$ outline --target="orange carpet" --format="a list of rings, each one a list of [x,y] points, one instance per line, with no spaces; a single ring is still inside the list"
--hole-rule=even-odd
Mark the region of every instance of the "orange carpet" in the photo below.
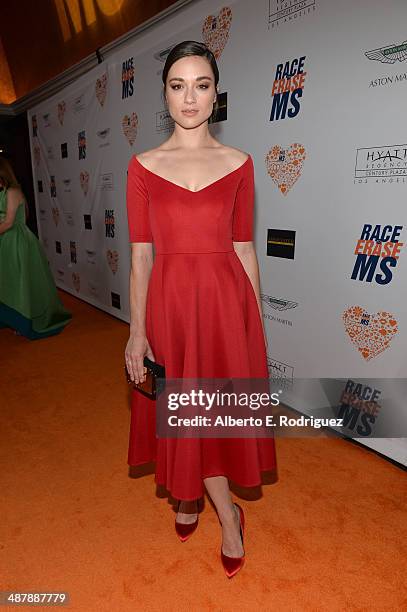
[[[274,481],[255,490],[233,490],[234,497],[246,511],[246,563],[239,574],[228,581],[219,560],[221,529],[213,507],[206,496],[198,528],[189,541],[181,543],[174,532],[173,500],[154,484],[153,464],[135,472],[128,468],[129,390],[123,374],[123,354],[128,335],[128,325],[60,290],[63,303],[73,312],[73,319],[61,335],[31,342],[7,329],[0,329],[2,390],[0,471],[1,477],[0,590],[69,592],[69,609],[87,612],[234,610],[319,611],[407,610],[406,571],[407,567],[406,472],[371,451],[338,438],[277,439],[278,473]]]

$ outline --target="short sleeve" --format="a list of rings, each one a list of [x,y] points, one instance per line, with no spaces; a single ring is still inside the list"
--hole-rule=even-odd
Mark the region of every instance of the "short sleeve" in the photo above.
[[[236,194],[234,206],[232,228],[232,240],[238,242],[253,241],[253,224],[254,202],[254,168],[251,156],[244,164],[241,175]]]
[[[143,167],[137,161],[133,155],[128,165],[126,198],[128,225],[129,239],[130,243],[135,242],[153,242],[149,216],[149,209],[148,192],[145,184]]]

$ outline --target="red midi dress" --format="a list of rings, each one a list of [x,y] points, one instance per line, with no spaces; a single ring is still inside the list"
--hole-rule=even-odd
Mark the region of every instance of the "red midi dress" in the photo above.
[[[130,243],[154,242],[155,256],[148,287],[146,306],[146,335],[157,363],[164,364],[167,378],[268,378],[267,356],[260,315],[253,286],[231,242],[253,241],[254,173],[253,161],[250,155],[241,166],[205,187],[195,192],[174,183],[147,169],[133,155],[128,166],[127,187],[127,212]],[[249,487],[261,484],[261,472],[276,468],[275,438],[156,438],[155,402],[132,389],[132,398],[128,458],[130,467],[155,461],[155,483],[162,485],[177,499],[192,500],[202,497],[205,490],[203,478],[222,475],[239,485]]]

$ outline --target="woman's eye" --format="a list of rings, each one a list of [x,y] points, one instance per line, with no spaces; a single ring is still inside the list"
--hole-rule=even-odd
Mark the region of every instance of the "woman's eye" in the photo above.
[[[177,84],[170,87],[174,90],[179,90],[177,89],[181,87],[181,85]],[[198,87],[201,87],[205,89],[208,89],[209,86],[205,84],[202,84]]]

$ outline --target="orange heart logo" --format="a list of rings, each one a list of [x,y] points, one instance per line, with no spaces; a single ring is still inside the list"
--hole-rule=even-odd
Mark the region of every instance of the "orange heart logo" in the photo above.
[[[89,173],[86,171],[82,171],[80,174],[80,184],[84,195],[87,195],[88,190],[89,178]]]
[[[360,306],[352,306],[345,311],[342,315],[346,331],[353,343],[357,346],[358,350],[365,360],[368,361],[378,355],[389,347],[391,341],[398,330],[398,326],[397,321],[393,315],[382,310],[374,315],[367,314]]]
[[[56,226],[58,225],[59,219],[59,209],[56,207],[52,207],[52,214],[53,220]]]
[[[232,20],[232,11],[230,7],[224,7],[219,11],[218,16],[212,15],[207,16],[204,22],[202,30],[202,35],[204,43],[209,47],[217,61],[220,56],[229,38],[229,32]]]
[[[57,109],[57,113],[60,124],[61,125],[63,125],[65,110],[66,112],[66,105],[65,101],[61,101],[63,102],[58,103]]]
[[[138,121],[137,113],[133,112],[130,116],[125,115],[122,120],[122,126],[123,132],[131,147],[135,141],[137,133]]]
[[[101,106],[103,107],[106,98],[107,90],[107,73],[104,73],[101,77],[96,80],[95,89],[96,97],[98,100]]]
[[[119,256],[118,252],[115,250],[111,251],[109,248],[106,252],[106,253],[108,264],[113,274],[117,272],[118,268],[118,264]]]
[[[306,155],[305,148],[302,144],[294,143],[287,147],[283,147],[279,145],[274,145],[267,154],[265,160],[268,173],[272,179],[277,185],[283,195],[286,195],[301,175]]]
[[[74,272],[72,272],[72,278],[73,284],[77,292],[79,292],[80,288],[80,276],[78,273]]]

